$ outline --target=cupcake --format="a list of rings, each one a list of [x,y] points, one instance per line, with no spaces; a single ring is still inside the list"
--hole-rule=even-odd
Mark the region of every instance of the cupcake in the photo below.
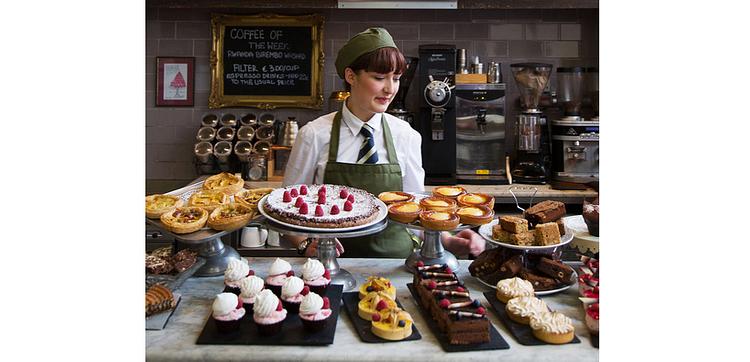
[[[281,298],[284,308],[290,313],[298,313],[301,302],[305,295],[302,295],[309,293],[309,288],[306,287],[301,279],[295,276],[290,276],[286,281],[282,287],[281,292]]]
[[[240,282],[240,286],[241,292],[239,298],[240,298],[247,313],[253,313],[253,305],[258,294],[263,290],[264,286],[264,280],[254,275],[244,278]]]
[[[241,320],[246,313],[238,296],[232,293],[221,293],[216,296],[212,306],[212,317],[219,333],[231,333],[239,330],[241,324]]]
[[[269,274],[265,280],[265,287],[273,292],[277,297],[281,297],[281,289],[285,282],[287,278],[294,275],[294,273],[291,269],[291,265],[286,261],[277,257],[276,259],[270,267]]]
[[[532,284],[528,281],[517,277],[500,280],[497,284],[497,289],[496,296],[501,302],[506,303],[511,299],[514,298],[526,296],[534,296],[534,289]]]
[[[287,311],[283,307],[281,301],[277,298],[275,294],[268,289],[264,289],[256,297],[254,305],[254,310],[253,319],[257,326],[260,335],[265,336],[270,336],[278,333],[281,331],[283,323],[287,315]]]
[[[299,307],[299,316],[305,330],[312,332],[316,332],[324,329],[329,318],[332,313],[330,306],[330,300],[326,297],[322,298],[317,294],[313,292],[309,292],[303,299]]]
[[[596,302],[585,307],[586,312],[585,319],[585,323],[587,327],[592,335],[599,335],[599,302]]]
[[[549,310],[545,302],[538,298],[532,296],[530,297],[519,297],[511,299],[507,302],[505,309],[510,319],[516,322],[528,325],[531,315],[539,313],[548,312]]]
[[[225,285],[224,292],[232,293],[238,296],[241,292],[240,287],[240,281],[247,276],[254,275],[254,271],[250,270],[247,260],[243,258],[238,259],[231,259],[224,274],[224,283]]]
[[[534,336],[542,341],[553,344],[562,344],[569,343],[575,337],[574,332],[574,327],[570,318],[559,312],[546,312],[532,315],[530,318],[530,325]]]
[[[310,291],[322,296],[326,295],[327,288],[331,281],[330,276],[330,271],[326,270],[321,262],[315,259],[308,259],[302,268],[302,276],[305,285],[309,287]]]
[[[583,212],[582,214],[590,235],[599,237],[599,199],[598,197],[591,203],[587,202],[589,201],[584,200],[583,207]]]

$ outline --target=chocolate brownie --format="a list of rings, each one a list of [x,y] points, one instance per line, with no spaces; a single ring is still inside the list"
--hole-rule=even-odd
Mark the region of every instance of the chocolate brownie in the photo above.
[[[560,235],[564,235],[565,233],[565,225],[563,219],[561,218],[556,221]]]
[[[495,272],[498,271],[502,262],[502,248],[495,248],[493,249],[487,249],[478,256],[469,266],[470,275],[477,277],[483,277]]]
[[[518,234],[516,233],[528,232],[528,221],[520,217],[510,216],[503,216],[499,218],[499,224],[503,230],[508,232]]]
[[[562,202],[550,200],[545,200],[530,207],[525,213],[525,219],[527,219],[532,226],[543,223],[552,222],[558,220],[566,214],[565,206]]]
[[[173,265],[169,260],[155,256],[147,255],[145,258],[146,269],[147,273],[154,274],[164,274],[168,273],[173,270]]]
[[[502,275],[500,279],[507,279],[515,276],[523,267],[523,259],[522,255],[517,255],[510,258],[501,265],[499,270]]]
[[[574,270],[569,266],[559,261],[552,260],[547,258],[541,258],[537,266],[537,270],[555,279],[558,279],[562,281],[569,281]]]
[[[197,254],[196,252],[188,249],[183,249],[172,257],[172,261],[174,265],[175,270],[178,272],[182,272],[186,270],[192,266],[196,262]]]
[[[526,280],[530,282],[536,291],[547,290],[552,289],[558,285],[558,282],[554,279],[538,275],[533,273],[527,269],[522,269],[519,273],[519,277]]]

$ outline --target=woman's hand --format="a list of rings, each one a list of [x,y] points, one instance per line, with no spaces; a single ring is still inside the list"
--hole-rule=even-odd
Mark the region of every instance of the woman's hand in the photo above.
[[[442,239],[444,247],[449,251],[455,255],[465,255],[470,254],[476,257],[485,250],[485,239],[475,232],[469,229],[466,229],[459,232],[454,236],[447,232],[442,232]]]
[[[318,238],[312,238],[306,249],[304,254],[306,257],[317,258],[318,256],[317,252],[318,248]],[[334,238],[335,242],[336,256],[339,257],[345,251],[343,246],[337,238]]]

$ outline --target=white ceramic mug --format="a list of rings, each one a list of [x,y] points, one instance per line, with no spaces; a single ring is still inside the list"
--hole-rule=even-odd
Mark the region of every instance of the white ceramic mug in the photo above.
[[[276,247],[280,246],[280,242],[279,240],[280,234],[276,231],[272,230],[268,230],[268,232],[267,245]]]
[[[268,237],[268,230],[264,229],[257,225],[252,227],[252,225],[244,227],[242,232],[241,239],[241,246],[251,248],[264,246]]]

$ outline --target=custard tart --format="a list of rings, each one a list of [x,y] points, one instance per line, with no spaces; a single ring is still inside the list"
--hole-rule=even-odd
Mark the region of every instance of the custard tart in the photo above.
[[[168,230],[176,234],[184,234],[193,232],[200,229],[205,225],[209,215],[207,211],[199,207],[178,207],[174,211],[162,214],[160,218],[161,221]]]
[[[183,205],[183,200],[177,196],[156,194],[154,195],[146,196],[146,206],[145,204],[146,217],[150,219],[158,219],[163,214],[171,211]]]
[[[388,212],[389,218],[395,221],[407,224],[416,221],[422,209],[417,203],[409,201],[403,202],[394,203],[388,206]]]
[[[450,212],[454,212],[457,208],[457,204],[455,200],[449,198],[432,196],[433,197],[427,197],[420,200],[419,205],[425,210],[429,210]]]
[[[428,229],[442,231],[453,230],[459,225],[460,221],[459,217],[455,213],[440,211],[422,211],[419,216],[420,222],[422,226]]]
[[[369,293],[362,299],[358,303],[358,313],[359,317],[370,322],[372,319],[372,315],[385,308],[389,309],[398,307],[395,300],[389,295],[383,291],[374,291]],[[383,301],[383,303],[379,302]]]
[[[230,201],[229,196],[220,191],[215,191],[201,190],[192,194],[188,200],[187,206],[196,207],[200,207],[204,209],[210,213],[219,206],[223,204],[228,204]]]
[[[457,201],[460,206],[485,206],[491,209],[494,209],[495,198],[490,195],[482,193],[467,193],[457,197]]]
[[[378,311],[378,317],[370,317],[374,320],[371,325],[371,329],[372,333],[381,338],[395,341],[404,339],[408,337],[412,334],[412,329],[413,319],[409,313],[397,307],[393,308],[388,308]]]
[[[208,218],[208,226],[216,230],[232,230],[237,229],[247,224],[254,217],[254,211],[249,207],[235,203],[223,205],[218,207],[212,212]]]
[[[234,195],[234,200],[238,203],[249,207],[254,210],[257,210],[260,199],[274,190],[273,188],[255,188],[257,189],[242,190]]]
[[[480,206],[467,206],[461,207],[455,212],[459,217],[461,223],[476,226],[486,224],[492,221],[494,217],[494,211],[485,206],[478,205]]]
[[[433,196],[444,197],[455,199],[459,196],[465,194],[466,190],[462,187],[456,186],[440,186],[433,189]]]
[[[203,190],[211,190],[220,191],[228,195],[233,195],[242,190],[245,181],[240,177],[223,171],[222,173],[208,177],[203,184]]]
[[[414,199],[414,196],[408,193],[403,192],[399,191],[387,191],[379,194],[377,197],[387,205],[394,204],[392,203],[411,201]]]

